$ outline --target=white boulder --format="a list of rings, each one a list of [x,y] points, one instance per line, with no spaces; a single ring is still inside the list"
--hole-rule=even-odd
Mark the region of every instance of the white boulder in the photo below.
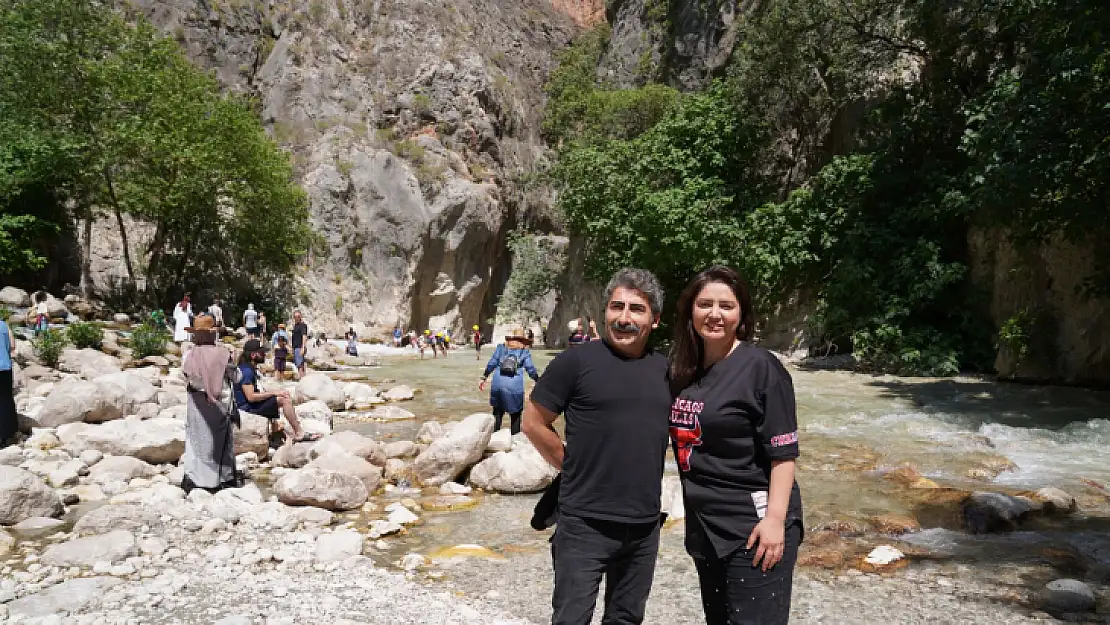
[[[307,464],[304,469],[315,469],[338,472],[358,478],[364,485],[368,493],[374,493],[382,482],[382,468],[374,465],[364,459],[345,452],[336,452],[318,457]]]
[[[107,374],[119,372],[121,368],[120,361],[108,354],[89,348],[80,349],[68,348],[62,351],[58,367],[61,371],[78,374],[87,379],[91,379]]]
[[[500,451],[479,463],[471,470],[469,480],[471,484],[488,491],[506,493],[528,493],[541,491],[553,481],[558,471],[547,462],[531,444],[522,441],[513,447],[512,451]]]
[[[329,534],[323,534],[317,539],[315,547],[315,559],[320,562],[330,562],[341,561],[353,556],[361,555],[364,539],[361,533],[354,530],[340,530]]]
[[[184,422],[177,420],[158,417],[146,420],[130,419],[112,421],[98,425],[79,423],[68,424],[58,428],[57,433],[63,443],[79,451],[94,449],[109,455],[132,456],[153,464],[176,463],[183,453],[185,433]]]
[[[383,393],[383,398],[389,401],[398,401],[413,400],[416,391],[411,387],[406,385],[400,385],[394,387]]]
[[[356,477],[339,472],[305,468],[284,474],[275,484],[274,488],[280,502],[290,505],[306,505],[319,507],[331,510],[348,510],[360,507],[366,502],[369,494],[363,482]]]
[[[432,442],[414,461],[413,470],[416,478],[423,486],[437,486],[447,481],[453,480],[468,468],[480,460],[492,434],[494,417],[488,414],[479,413],[470,415],[454,426],[449,434]]]
[[[99,562],[113,563],[139,554],[135,537],[130,531],[120,529],[99,535],[77,538],[48,547],[40,559],[45,565],[64,567],[79,566],[90,567]]]
[[[31,517],[56,517],[63,513],[64,507],[57,493],[33,473],[17,467],[0,465],[0,524],[11,525]]]
[[[298,404],[314,400],[321,401],[333,410],[344,410],[346,405],[346,397],[342,388],[331,378],[325,374],[319,373],[309,373],[296,384],[295,400]]]

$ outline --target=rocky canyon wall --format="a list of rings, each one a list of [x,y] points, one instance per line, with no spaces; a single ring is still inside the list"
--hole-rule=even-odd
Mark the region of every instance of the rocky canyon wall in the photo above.
[[[460,330],[494,317],[495,303],[511,268],[505,245],[507,233],[524,221],[544,220],[552,199],[545,189],[525,189],[522,181],[544,160],[547,151],[539,135],[543,112],[543,84],[559,50],[579,31],[574,21],[589,23],[598,8],[593,2],[534,0],[468,0],[446,3],[417,0],[133,0],[129,3],[181,43],[194,62],[211,69],[226,88],[251,94],[258,100],[263,122],[276,140],[292,154],[296,174],[310,196],[312,224],[327,243],[286,286],[291,306],[301,306],[319,329],[335,332],[351,327],[382,336],[398,323],[411,327]],[[109,224],[98,224],[94,245],[97,284],[103,288],[113,276],[123,275],[117,234]]]

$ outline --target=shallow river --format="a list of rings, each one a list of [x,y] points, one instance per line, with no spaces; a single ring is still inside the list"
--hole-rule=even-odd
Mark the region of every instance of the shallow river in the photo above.
[[[1073,388],[1025,386],[973,379],[917,379],[792,368],[798,400],[802,454],[797,477],[803,493],[807,531],[846,525],[860,529],[836,548],[854,553],[827,568],[851,567],[861,550],[886,543],[917,551],[911,562],[947,563],[986,582],[1032,587],[1054,577],[1075,576],[1100,584],[1110,580],[1110,481],[1110,393]],[[471,593],[497,582],[497,570],[526,578],[530,567],[547,566],[547,533],[536,533],[526,525],[536,496],[495,496],[482,496],[480,506],[469,510],[424,513],[425,522],[400,540],[391,541],[390,558],[412,552],[443,557],[443,548],[459,544],[479,544],[494,551],[486,565],[469,563],[445,567],[458,587]],[[473,351],[459,350],[447,358],[418,360],[415,356],[385,356],[381,366],[362,371],[376,387],[405,382],[421,391],[405,407],[418,415],[417,421],[384,424],[345,422],[341,416],[336,426],[384,438],[413,438],[422,420],[448,421],[488,409],[487,396],[476,388],[486,358],[476,362]],[[1034,522],[1011,534],[976,537],[964,532],[951,494],[981,489],[1014,493],[1057,486],[1079,499],[1080,512],[1064,519]],[[898,538],[886,537],[873,526],[876,515],[903,514],[917,519],[923,529]],[[680,524],[670,524],[664,538],[659,567],[673,565],[686,574]],[[555,352],[536,350],[533,355],[541,372]],[[888,472],[908,465],[917,471],[900,470],[910,477],[897,479]],[[522,558],[531,561],[528,566],[511,562]]]

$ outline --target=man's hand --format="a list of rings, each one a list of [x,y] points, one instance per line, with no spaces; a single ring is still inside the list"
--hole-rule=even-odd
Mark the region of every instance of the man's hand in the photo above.
[[[562,440],[552,426],[558,415],[537,404],[529,398],[525,405],[522,421],[522,431],[532,443],[544,459],[555,468],[561,470],[564,457],[564,448]]]

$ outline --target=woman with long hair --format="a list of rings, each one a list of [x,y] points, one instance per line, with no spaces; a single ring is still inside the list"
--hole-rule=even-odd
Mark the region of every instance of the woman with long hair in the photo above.
[[[679,297],[671,360],[672,385],[675,396],[669,421],[672,442],[682,481],[686,511],[686,549],[695,561],[707,625],[780,624],[788,623],[793,572],[803,533],[800,492],[794,478],[798,446],[795,399],[791,376],[772,353],[745,343],[753,334],[755,317],[747,284],[735,270],[715,265],[698,274]]]

